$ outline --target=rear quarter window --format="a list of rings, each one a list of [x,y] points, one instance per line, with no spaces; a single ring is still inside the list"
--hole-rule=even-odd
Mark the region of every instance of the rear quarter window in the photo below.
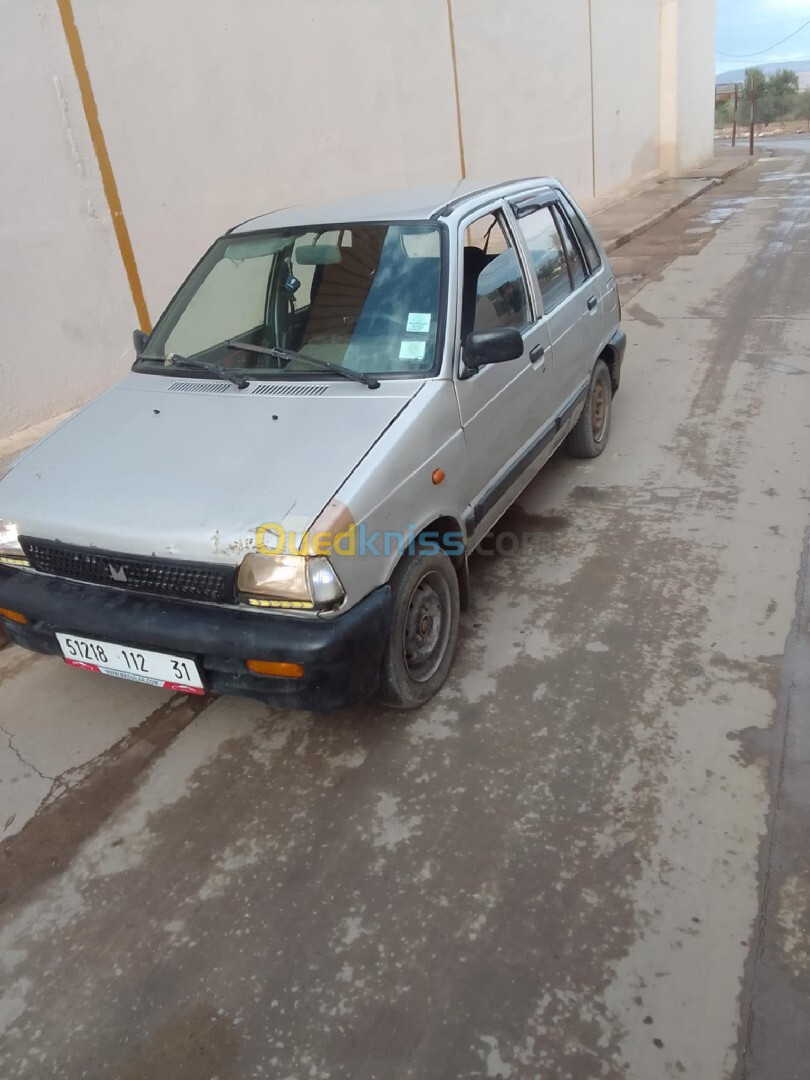
[[[598,249],[589,228],[579,214],[567,200],[563,199],[562,204],[579,242],[589,266],[590,273],[595,273],[602,263]]]

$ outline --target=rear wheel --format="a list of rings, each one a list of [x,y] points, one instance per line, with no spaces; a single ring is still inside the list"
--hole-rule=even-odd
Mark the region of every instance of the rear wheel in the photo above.
[[[610,429],[612,400],[612,389],[610,373],[604,361],[599,359],[594,367],[584,409],[576,425],[568,437],[565,444],[566,449],[572,456],[580,458],[596,458],[602,453],[607,443]]]
[[[384,704],[399,709],[415,708],[425,703],[441,688],[450,670],[458,636],[460,601],[458,579],[450,558],[444,552],[433,555],[408,555],[403,558],[392,576],[393,609],[391,630],[383,661],[379,697]]]

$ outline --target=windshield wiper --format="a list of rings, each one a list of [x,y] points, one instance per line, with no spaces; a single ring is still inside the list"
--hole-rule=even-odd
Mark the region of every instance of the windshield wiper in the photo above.
[[[366,373],[357,372],[339,365],[294,351],[278,347],[266,347],[232,340],[226,342],[227,347],[236,350],[243,350],[271,356],[288,361],[305,361],[316,365],[324,369],[365,385],[371,389],[377,389],[380,385],[379,381]]]
[[[171,354],[165,359],[144,354],[140,354],[136,359],[163,363],[173,367],[186,367],[205,371],[225,381],[231,382],[240,390],[248,387],[249,381],[242,376],[236,375],[220,365],[185,357],[178,354]]]

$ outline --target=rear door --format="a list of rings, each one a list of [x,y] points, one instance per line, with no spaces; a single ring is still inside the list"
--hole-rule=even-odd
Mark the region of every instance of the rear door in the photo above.
[[[571,273],[573,289],[573,300],[575,307],[579,303],[579,315],[587,347],[585,357],[586,373],[590,374],[595,360],[601,351],[603,324],[603,295],[597,281],[591,278],[588,268],[570,222],[561,204],[557,201],[552,208],[563,242]]]
[[[600,301],[602,318],[600,346],[598,352],[600,353],[620,321],[619,300],[614,275],[608,260],[604,258],[589,226],[583,215],[574,202],[567,194],[559,193],[561,207],[571,226],[585,263],[593,292],[597,295]]]

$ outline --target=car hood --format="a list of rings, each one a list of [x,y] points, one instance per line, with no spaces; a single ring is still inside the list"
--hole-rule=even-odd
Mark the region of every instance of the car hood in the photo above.
[[[254,546],[257,527],[275,522],[288,531],[304,532],[366,454],[424,384],[416,380],[386,381],[376,391],[357,384],[319,380],[311,383],[255,382],[241,392],[229,383],[136,374],[96,400],[24,456],[0,482],[0,518],[16,521],[21,535],[126,553],[235,564]]]

